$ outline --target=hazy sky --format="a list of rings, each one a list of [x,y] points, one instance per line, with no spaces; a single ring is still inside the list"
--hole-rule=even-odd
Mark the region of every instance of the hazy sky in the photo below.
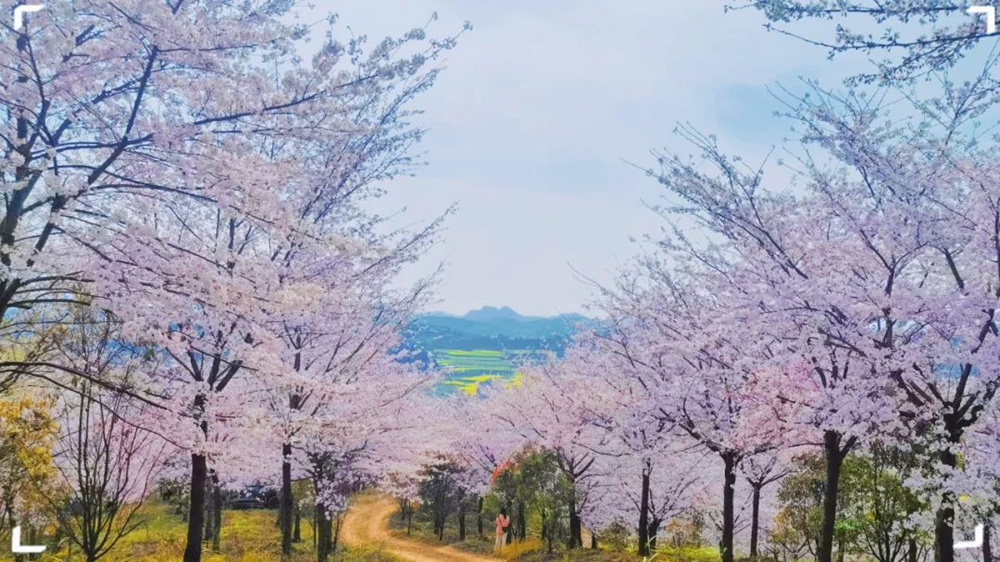
[[[414,178],[403,178],[390,186],[389,205],[408,208],[407,221],[428,220],[456,201],[459,211],[447,221],[444,239],[419,268],[424,273],[441,261],[446,265],[435,309],[458,313],[486,305],[508,305],[522,313],[544,315],[581,310],[592,290],[579,276],[609,282],[617,268],[640,250],[632,238],[657,231],[662,222],[643,202],[656,202],[662,189],[628,162],[649,165],[651,148],[692,152],[671,130],[680,121],[717,135],[724,148],[753,160],[762,157],[786,135],[790,124],[771,117],[777,106],[765,87],[798,82],[799,75],[817,77],[834,87],[848,69],[846,60],[828,61],[824,51],[762,28],[763,18],[754,10],[723,14],[724,0],[544,0],[348,0],[336,3],[341,25],[376,38],[423,25],[434,11],[439,15],[430,32],[444,35],[458,30],[466,19],[475,26],[445,58],[445,69],[435,87],[419,99],[418,105],[427,112],[420,122],[431,129],[422,146],[429,164]]]

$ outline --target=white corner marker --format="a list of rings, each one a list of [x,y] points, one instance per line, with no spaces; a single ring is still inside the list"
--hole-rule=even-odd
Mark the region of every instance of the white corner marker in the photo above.
[[[12,528],[11,551],[16,554],[35,554],[40,553],[46,550],[46,546],[20,545],[21,535],[21,529],[19,525]]]
[[[25,5],[17,6],[14,10],[13,22],[14,24],[14,30],[19,30],[23,27],[24,21],[24,14],[37,12],[43,10],[45,6],[40,4],[38,5]]]
[[[991,35],[996,33],[996,6],[971,6],[966,10],[967,14],[973,15],[978,14],[982,14],[985,16],[987,33]]]
[[[958,550],[961,549],[969,549],[978,548],[982,546],[984,538],[984,525],[980,524],[974,528],[974,539],[971,541],[963,541],[954,543],[954,549]]]

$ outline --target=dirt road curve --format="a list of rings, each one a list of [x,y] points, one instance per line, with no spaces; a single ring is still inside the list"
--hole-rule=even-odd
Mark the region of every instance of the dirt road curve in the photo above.
[[[395,536],[389,533],[389,520],[398,507],[393,499],[381,496],[366,496],[360,498],[351,506],[342,529],[341,539],[349,546],[381,545],[395,556],[409,562],[496,562],[497,559],[485,557],[463,552],[447,546],[431,546],[418,541]]]

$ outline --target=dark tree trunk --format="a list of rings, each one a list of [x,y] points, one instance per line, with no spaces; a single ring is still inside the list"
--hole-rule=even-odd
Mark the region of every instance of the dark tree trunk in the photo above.
[[[734,501],[737,458],[735,453],[731,452],[722,453],[724,464],[723,522],[722,537],[720,546],[722,562],[734,562]]]
[[[210,501],[212,485],[211,482],[212,481],[211,476],[212,471],[210,470],[207,484],[206,495],[206,514],[204,520],[204,525],[203,541],[208,542],[212,541],[214,537],[214,529],[213,527],[215,522],[214,511],[214,502]]]
[[[325,505],[320,503],[315,506],[315,519],[317,538],[316,542],[317,562],[329,562],[331,539],[330,535],[331,528],[329,519],[327,515]]]
[[[526,521],[525,506],[523,502],[519,502],[517,510],[518,539],[523,540],[526,538]]]
[[[936,562],[954,562],[954,552],[953,548],[954,538],[953,522],[954,516],[954,510],[950,502],[952,494],[946,492],[945,500],[936,513],[935,518],[935,558]]]
[[[457,513],[459,528],[459,541],[465,541],[466,537],[466,517],[464,501],[463,499],[459,504]]]
[[[983,539],[982,550],[983,562],[993,562],[991,543],[991,525],[987,523],[984,524]]]
[[[484,533],[483,512],[484,504],[484,500],[483,496],[479,496],[477,504],[477,532],[480,537],[482,537]]]
[[[915,538],[909,538],[908,543],[907,562],[918,562],[918,547],[917,542]]]
[[[407,536],[411,536],[412,524],[412,520],[413,514],[411,510],[407,515]]]
[[[569,549],[582,548],[582,525],[576,505],[575,492],[571,496],[569,504],[569,539],[567,545]]]
[[[281,551],[284,558],[290,556],[292,551],[292,535],[293,497],[291,475],[291,459],[292,449],[291,444],[285,442],[282,446],[282,466],[281,470],[282,480],[281,490],[279,496],[279,512],[278,516],[281,533]]]
[[[641,484],[641,492],[639,512],[638,533],[638,554],[641,556],[649,556],[650,550],[648,530],[649,526],[649,497],[650,479],[647,466],[643,468]]]
[[[221,531],[223,502],[222,499],[222,492],[218,474],[212,471],[212,485],[213,495],[212,499],[213,507],[213,521],[214,533],[212,539],[212,548],[214,552],[219,552],[221,547]]]
[[[654,517],[650,520],[647,534],[649,542],[649,550],[651,554],[654,552],[657,546],[657,538],[659,529],[662,522],[659,518]]]
[[[947,492],[943,495],[941,504],[935,515],[935,561],[940,562],[954,562],[954,509],[955,497],[953,493]],[[941,451],[938,458],[942,464],[950,469],[954,469],[957,465],[957,458],[950,448]],[[958,443],[961,437],[961,431],[955,428],[956,424],[945,416],[945,426],[950,436],[950,443]]]
[[[294,515],[293,542],[301,542],[301,509],[295,504]]]
[[[205,491],[207,475],[207,461],[204,455],[192,454],[192,463],[190,483],[190,497],[189,516],[187,534],[187,542],[182,562],[201,562],[201,555],[205,513]]]
[[[590,548],[594,550],[598,550],[598,539],[596,533],[591,532],[591,541]]]
[[[760,507],[761,485],[754,483],[752,486],[752,502],[751,525],[750,550],[750,557],[754,559],[759,557],[758,545],[759,541],[759,519]]]
[[[817,555],[817,562],[832,562],[832,558],[834,540],[840,477],[844,454],[841,445],[841,435],[834,431],[825,431],[824,436],[824,455],[826,463],[826,475],[823,498],[823,510],[820,537]]]

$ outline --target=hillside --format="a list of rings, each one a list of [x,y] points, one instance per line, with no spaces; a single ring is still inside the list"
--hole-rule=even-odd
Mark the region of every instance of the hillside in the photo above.
[[[580,314],[567,314],[551,317],[524,316],[508,307],[487,306],[460,316],[443,313],[426,313],[415,318],[406,334],[406,347],[417,354],[417,358],[428,368],[449,370],[441,392],[448,392],[459,389],[473,394],[481,383],[498,380],[511,381],[516,379],[516,367],[524,363],[541,360],[550,353],[561,355],[577,326],[591,322]]]

